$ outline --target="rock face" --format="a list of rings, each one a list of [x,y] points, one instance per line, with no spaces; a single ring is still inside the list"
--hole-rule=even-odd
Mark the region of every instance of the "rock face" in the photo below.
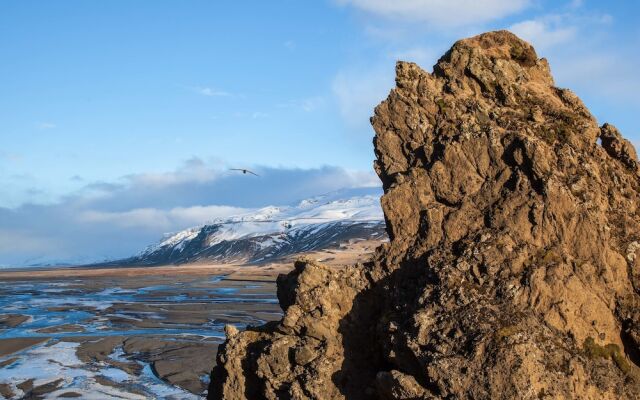
[[[397,63],[396,89],[376,109],[372,122],[375,132],[376,169],[385,189],[382,204],[391,241],[378,249],[373,263],[336,270],[312,262],[298,261],[295,271],[278,279],[278,296],[285,315],[280,322],[240,332],[232,328],[220,349],[209,392],[209,399],[640,399],[640,171],[633,146],[611,125],[600,126],[573,92],[555,87],[546,59],[539,59],[531,45],[502,30],[459,41],[437,62],[431,74],[412,63]]]

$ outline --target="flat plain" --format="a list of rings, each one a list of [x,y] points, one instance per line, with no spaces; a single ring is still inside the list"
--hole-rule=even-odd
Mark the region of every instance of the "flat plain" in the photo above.
[[[0,395],[6,398],[128,398],[197,399],[205,394],[218,345],[224,340],[224,326],[229,323],[241,328],[281,318],[281,310],[277,302],[275,280],[279,274],[289,272],[296,257],[304,256],[332,265],[345,265],[366,259],[379,242],[364,241],[355,243],[347,243],[336,248],[300,255],[265,265],[188,265],[151,267],[129,266],[104,268],[78,267],[39,269],[0,270]]]

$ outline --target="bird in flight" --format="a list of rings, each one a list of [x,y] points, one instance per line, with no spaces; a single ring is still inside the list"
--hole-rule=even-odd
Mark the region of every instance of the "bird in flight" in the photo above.
[[[248,174],[247,173],[257,176],[259,176],[259,175],[249,170],[245,169],[232,168],[229,170],[236,171],[240,171],[244,174]]]

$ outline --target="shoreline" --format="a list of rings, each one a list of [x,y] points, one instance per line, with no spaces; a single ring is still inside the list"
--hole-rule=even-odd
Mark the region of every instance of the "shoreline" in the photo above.
[[[53,279],[98,277],[133,277],[167,275],[210,275],[214,274],[227,275],[234,273],[241,274],[249,274],[270,275],[280,273],[293,268],[293,263],[278,263],[258,266],[254,265],[232,264],[194,264],[151,266],[85,267],[81,266],[75,267],[53,267],[33,269],[28,267],[5,270],[0,270],[0,280],[37,279]]]
[[[0,315],[0,398],[20,398],[35,390],[54,398],[59,394],[107,393],[116,398],[165,398],[198,399],[206,391],[207,382],[219,345],[224,339],[224,325],[231,324],[241,327],[261,324],[281,318],[281,311],[276,298],[275,278],[287,265],[264,267],[228,265],[202,264],[195,265],[147,267],[57,268],[0,272]],[[60,379],[69,376],[77,377],[71,380]]]
[[[149,266],[124,265],[120,266],[108,265],[69,266],[55,267],[21,267],[0,269],[0,280],[37,279],[58,279],[100,277],[140,277],[145,276],[180,275],[191,276],[216,274],[221,275],[261,275],[268,276],[274,280],[279,273],[286,273],[293,269],[295,260],[301,258],[308,258],[333,267],[342,267],[365,261],[371,257],[375,248],[385,242],[378,240],[366,240],[356,243],[347,244],[335,249],[327,249],[302,253],[265,263],[254,264],[232,263],[225,264],[203,263]]]
[[[209,375],[214,364],[219,344],[224,341],[224,326],[230,324],[240,329],[250,325],[261,325],[282,318],[282,311],[277,298],[276,277],[293,269],[295,259],[306,258],[336,268],[344,268],[370,259],[379,241],[362,241],[324,250],[298,254],[269,263],[254,264],[232,263],[228,264],[202,263],[157,266],[103,265],[0,269],[0,313],[0,346],[0,397],[16,398],[27,394],[31,389],[23,389],[34,383],[34,390],[57,395],[81,395],[98,391],[125,398],[165,398],[167,393],[186,399],[198,399],[205,393]],[[40,374],[37,381],[32,381],[35,364]],[[78,380],[64,381],[59,377],[76,375]]]

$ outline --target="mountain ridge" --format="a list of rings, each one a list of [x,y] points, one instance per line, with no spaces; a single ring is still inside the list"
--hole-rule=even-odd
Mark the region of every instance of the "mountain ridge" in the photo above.
[[[284,206],[268,206],[249,212],[225,218],[218,218],[206,223],[167,235],[160,241],[147,247],[137,255],[128,258],[101,263],[98,265],[153,265],[213,262],[220,263],[264,263],[294,254],[337,246],[341,243],[352,240],[385,240],[386,233],[379,201],[380,188],[355,189],[332,192],[299,201],[296,205]]]

